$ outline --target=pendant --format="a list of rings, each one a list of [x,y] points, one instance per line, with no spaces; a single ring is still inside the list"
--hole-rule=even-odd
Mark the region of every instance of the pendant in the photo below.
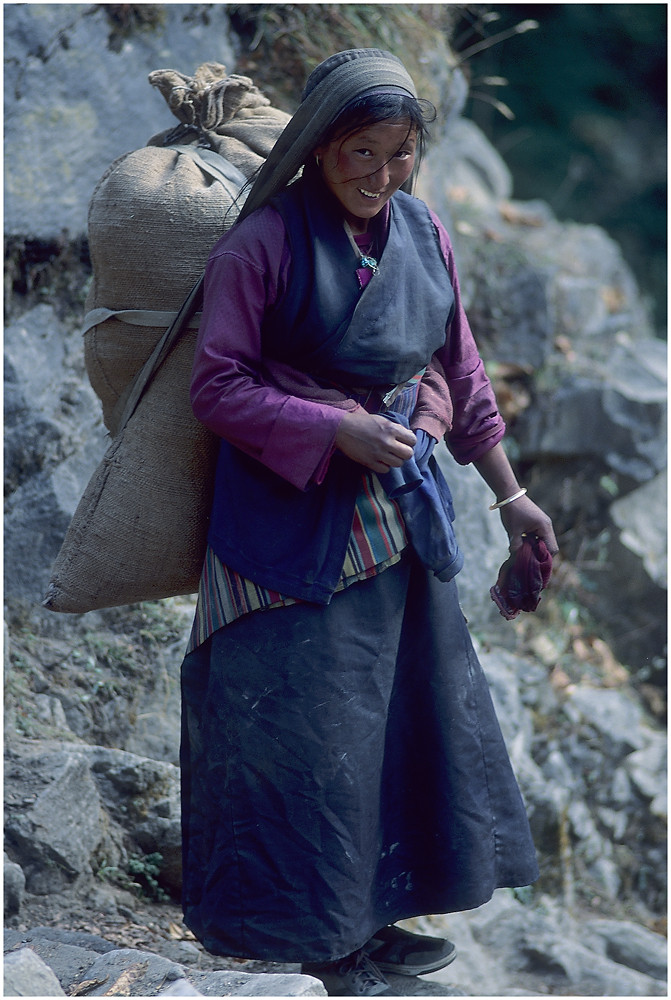
[[[368,256],[362,256],[360,260],[360,268],[369,268],[373,273],[373,275],[377,273],[379,269],[377,260],[375,258]]]

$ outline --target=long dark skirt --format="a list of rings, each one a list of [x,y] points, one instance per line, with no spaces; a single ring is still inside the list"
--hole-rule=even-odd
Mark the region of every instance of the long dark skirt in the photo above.
[[[304,604],[253,613],[216,632],[184,660],[182,757],[184,865],[183,898],[186,923],[211,953],[287,962],[329,961],[360,948],[381,926],[406,917],[473,908],[488,900],[496,887],[527,885],[539,875],[526,817],[484,678],[459,607],[456,585],[437,582],[408,551],[400,562],[374,578],[339,593],[327,608]]]

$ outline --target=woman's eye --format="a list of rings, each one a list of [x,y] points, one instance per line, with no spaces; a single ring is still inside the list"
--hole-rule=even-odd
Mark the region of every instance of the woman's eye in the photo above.
[[[356,149],[355,152],[361,155],[368,157],[373,156],[372,151],[366,148],[359,148],[361,149]]]

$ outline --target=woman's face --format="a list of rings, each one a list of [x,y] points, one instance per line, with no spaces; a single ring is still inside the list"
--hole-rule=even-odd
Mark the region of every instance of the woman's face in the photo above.
[[[326,185],[339,201],[354,233],[360,234],[366,232],[369,220],[378,214],[391,197],[411,174],[415,160],[417,136],[408,121],[386,121],[365,127],[344,139],[339,138],[317,148],[315,152],[321,163],[321,172]]]

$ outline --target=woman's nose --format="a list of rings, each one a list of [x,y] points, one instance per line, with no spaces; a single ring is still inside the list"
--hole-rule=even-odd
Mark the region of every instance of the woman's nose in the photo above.
[[[383,163],[373,172],[369,176],[375,183],[381,187],[385,187],[389,182],[389,168],[388,163]]]

